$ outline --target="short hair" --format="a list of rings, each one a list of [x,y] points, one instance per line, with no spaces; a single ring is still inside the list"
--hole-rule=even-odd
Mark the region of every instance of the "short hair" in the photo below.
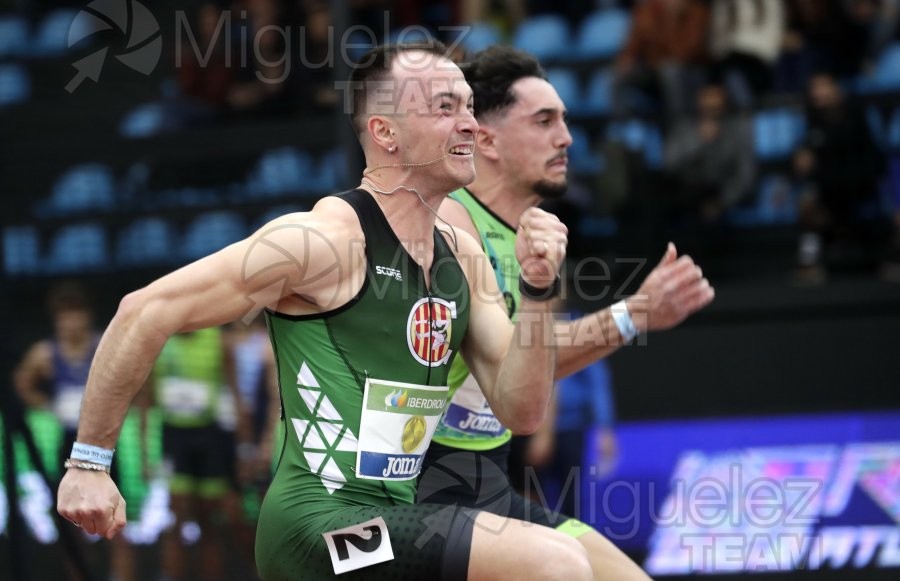
[[[92,307],[87,292],[81,284],[73,281],[66,281],[57,285],[49,292],[48,299],[48,309],[52,315],[67,311],[77,311],[92,312]]]
[[[512,89],[512,85],[522,78],[536,77],[547,81],[546,73],[536,58],[528,53],[503,45],[496,45],[475,53],[464,70],[466,80],[472,89],[474,95],[475,117],[482,120],[486,115],[502,114],[517,101]]]
[[[360,63],[352,70],[349,82],[349,86],[353,93],[353,109],[351,113],[351,120],[359,136],[366,132],[367,104],[370,88],[376,83],[389,80],[391,75],[394,61],[400,54],[407,52],[422,52],[449,59],[449,52],[447,47],[440,41],[433,39],[428,40],[378,45],[364,54],[360,59]]]

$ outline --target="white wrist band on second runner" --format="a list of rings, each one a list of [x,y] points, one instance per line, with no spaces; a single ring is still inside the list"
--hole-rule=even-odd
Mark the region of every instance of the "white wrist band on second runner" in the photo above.
[[[624,343],[629,343],[638,335],[638,331],[628,310],[626,302],[622,300],[610,307],[612,316],[622,338]]]

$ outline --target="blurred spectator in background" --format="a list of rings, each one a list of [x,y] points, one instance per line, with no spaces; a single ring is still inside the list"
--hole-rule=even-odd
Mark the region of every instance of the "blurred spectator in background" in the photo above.
[[[63,283],[51,291],[49,299],[49,309],[53,318],[54,334],[52,338],[34,344],[28,351],[15,372],[14,384],[24,403],[31,408],[51,408],[63,427],[63,439],[60,450],[60,465],[68,457],[75,439],[81,403],[89,369],[99,341],[99,335],[93,327],[93,313],[85,289],[74,283]]]
[[[710,52],[721,77],[736,103],[740,107],[749,107],[772,86],[773,66],[780,52],[785,25],[783,0],[713,0],[710,36]]]
[[[341,36],[335,35],[330,7],[326,2],[301,0],[297,3],[294,17],[301,28],[295,38],[295,42],[301,43],[302,58],[293,62],[295,69],[292,84],[295,88],[296,103],[304,112],[312,115],[333,113],[340,97],[339,93],[335,90],[334,67],[334,59],[344,58],[339,44]]]
[[[669,120],[683,114],[688,110],[693,89],[699,85],[702,72],[698,67],[705,62],[707,55],[709,13],[705,3],[698,0],[646,0],[634,8],[632,26],[628,39],[615,64],[616,75],[613,88],[613,106],[615,115],[624,115],[634,108],[630,105],[635,101],[634,91],[657,98]]]
[[[234,76],[237,55],[227,41],[230,36],[221,6],[216,2],[204,2],[199,5],[190,20],[192,35],[197,44],[196,49],[192,44],[191,37],[183,38],[182,60],[176,63],[176,74],[182,100],[175,114],[181,114],[183,123],[189,125],[193,123],[221,116],[227,105],[228,95],[235,81]]]
[[[14,372],[14,386],[26,406],[33,409],[50,408],[62,426],[62,438],[59,450],[58,464],[50,474],[61,472],[63,463],[70,455],[76,436],[81,404],[89,371],[100,337],[93,325],[94,314],[87,291],[77,283],[65,281],[51,290],[48,302],[53,321],[54,337],[33,344]],[[135,579],[132,548],[121,534],[111,544],[111,563],[113,576],[124,581]],[[99,547],[95,545],[90,549],[84,548],[93,559],[99,558]],[[114,463],[111,472],[118,481],[118,463]],[[67,526],[74,526],[64,520]]]
[[[664,222],[669,225],[676,224],[699,238],[692,242],[699,246],[690,253],[702,253],[715,245],[715,240],[708,239],[712,230],[718,227],[723,214],[747,198],[755,181],[756,167],[752,124],[746,115],[733,110],[724,86],[711,82],[698,92],[696,117],[680,121],[673,129],[665,144],[664,159],[664,186],[659,193],[664,198],[656,202],[665,215]]]
[[[802,92],[815,71],[828,70],[840,79],[859,74],[868,50],[868,43],[866,27],[850,17],[845,0],[786,0],[787,18],[787,28],[783,38],[782,51],[776,70],[776,89],[785,92]]]
[[[863,54],[865,66],[872,65],[886,46],[896,38],[898,18],[900,14],[900,0],[845,0],[846,10],[850,18],[861,31],[864,37],[865,49]]]
[[[249,325],[235,323],[228,327],[224,339],[234,363],[234,377],[240,399],[240,407],[248,419],[248,438],[237,446],[238,468],[238,482],[241,488],[241,507],[235,507],[231,518],[239,547],[251,563],[254,559],[255,533],[260,506],[271,479],[273,455],[273,438],[280,415],[280,402],[274,356],[263,319],[259,316]]]
[[[219,328],[208,328],[171,337],[162,350],[150,379],[163,418],[163,452],[169,473],[170,505],[176,520],[163,536],[162,570],[167,579],[203,578],[224,579],[223,554],[226,529],[222,525],[233,490],[235,470],[235,441],[233,433],[220,425],[221,400],[226,397],[224,389],[230,389],[237,410],[241,410],[240,397],[236,394],[233,361]],[[199,542],[199,568],[192,572],[187,546]],[[247,441],[245,415],[237,412],[241,442]]]
[[[847,242],[862,242],[872,249],[873,228],[861,225],[860,206],[877,198],[879,180],[884,170],[884,159],[872,136],[862,108],[859,104],[846,97],[833,75],[819,72],[810,79],[808,91],[807,118],[808,128],[805,141],[795,153],[793,159],[795,176],[802,182],[805,190],[800,202],[799,226],[802,230],[798,252],[798,275],[803,282],[818,282],[824,277],[824,242],[836,242],[845,249]]]
[[[291,73],[290,66],[292,62],[291,43],[296,41],[287,36],[282,3],[275,0],[235,0],[232,10],[234,14],[242,15],[246,13],[248,19],[238,22],[249,39],[245,48],[248,54],[241,56],[236,81],[229,89],[226,100],[232,114],[240,116],[264,116],[288,113],[291,106],[287,80]]]
[[[526,0],[461,0],[461,9],[460,20],[461,24],[468,25],[479,22],[488,21],[496,25],[507,34],[511,35],[515,29],[525,17],[527,11]]]

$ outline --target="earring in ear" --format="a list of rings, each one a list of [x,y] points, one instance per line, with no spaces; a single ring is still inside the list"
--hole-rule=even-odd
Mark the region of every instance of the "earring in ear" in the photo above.
[[[394,146],[390,146],[388,150],[391,154],[392,153],[395,151],[396,147]]]

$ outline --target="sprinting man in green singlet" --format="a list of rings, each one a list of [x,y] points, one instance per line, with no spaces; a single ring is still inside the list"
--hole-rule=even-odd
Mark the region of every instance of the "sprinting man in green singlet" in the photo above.
[[[479,239],[492,267],[510,318],[515,319],[521,299],[516,282],[521,270],[515,254],[515,242],[522,212],[546,199],[559,198],[567,190],[566,151],[571,142],[565,119],[565,107],[536,59],[524,52],[497,45],[474,55],[464,73],[475,95],[475,113],[481,127],[476,142],[477,181],[452,193],[441,207],[441,214],[449,223]],[[638,567],[590,526],[523,497],[514,490],[507,475],[511,433],[493,413],[481,387],[460,359],[454,361],[450,376],[451,400],[436,432],[423,467],[418,492],[418,502],[477,507],[505,516],[551,527],[578,540],[587,550],[595,579],[647,578]],[[560,377],[611,353],[630,340],[628,329],[621,331],[615,317],[627,316],[637,333],[670,328],[713,299],[711,289],[689,257],[676,258],[671,246],[660,264],[647,278],[636,295],[613,307],[560,326],[561,334],[579,343],[579,331],[594,330],[587,342],[596,346],[591,351],[578,344],[571,350],[560,347],[556,375]]]
[[[519,432],[532,432],[544,419],[557,365],[552,305],[566,246],[566,229],[556,217],[533,207],[522,213],[516,244],[521,297],[516,324],[510,321],[480,243],[460,229],[436,228],[435,210],[449,193],[475,180],[473,153],[477,131],[470,87],[442,44],[379,46],[362,58],[347,88],[347,104],[368,164],[358,189],[320,200],[310,212],[282,216],[246,239],[164,277],[126,297],[103,337],[90,374],[78,430],[79,449],[106,460],[128,403],[148,374],[166,339],[174,334],[242,319],[261,307],[266,309],[280,377],[284,436],[275,478],[261,508],[256,547],[258,569],[263,579],[495,579],[592,579],[590,564],[581,544],[558,531],[482,511],[414,503],[416,475],[447,400],[449,367],[457,354],[465,359],[500,422]],[[120,494],[105,472],[84,461],[71,464],[59,489],[58,512],[90,531],[112,537],[125,525]]]

